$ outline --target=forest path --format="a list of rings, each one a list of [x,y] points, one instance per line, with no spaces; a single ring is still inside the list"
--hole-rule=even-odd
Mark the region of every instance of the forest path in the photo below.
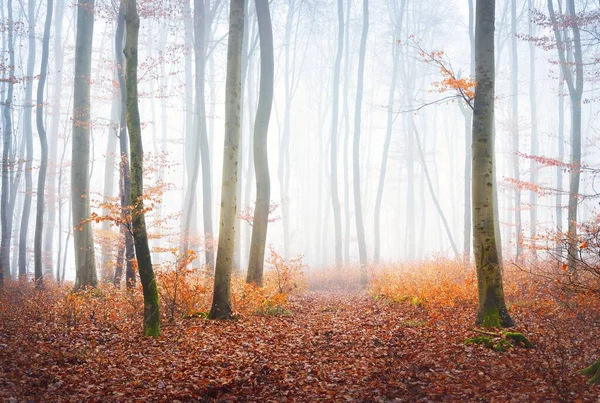
[[[164,326],[161,337],[157,340],[140,337],[139,317],[111,325],[98,320],[67,329],[58,311],[31,317],[23,316],[0,322],[0,401],[96,401],[296,401],[314,402],[321,401],[529,401],[533,392],[538,400],[555,400],[556,392],[544,370],[547,357],[534,350],[515,349],[505,353],[498,353],[480,346],[466,346],[463,341],[472,335],[472,307],[451,307],[435,321],[425,307],[377,300],[363,292],[309,292],[291,299],[289,316],[243,316],[231,321],[210,321],[203,319],[179,320]],[[570,388],[579,388],[584,401],[593,396],[580,376]],[[7,319],[7,314],[0,311],[0,319]]]

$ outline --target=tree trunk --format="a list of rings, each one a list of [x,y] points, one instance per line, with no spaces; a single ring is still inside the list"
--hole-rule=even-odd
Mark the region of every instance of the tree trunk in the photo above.
[[[34,242],[34,273],[36,282],[39,284],[43,281],[42,237],[43,233],[45,194],[45,186],[48,158],[48,146],[46,132],[44,125],[44,115],[43,111],[44,99],[44,90],[48,68],[50,29],[52,20],[53,0],[47,0],[47,11],[44,32],[41,64],[40,75],[37,92],[37,100],[36,119],[38,134],[40,139],[41,153],[40,171],[38,177],[36,216],[36,220]]]
[[[214,289],[212,305],[208,318],[213,319],[223,319],[230,318],[232,314],[231,297],[231,279],[235,238],[235,222],[237,213],[236,208],[237,204],[236,197],[238,162],[238,150],[241,127],[241,65],[244,23],[244,0],[231,0],[227,61],[225,112],[225,135],[223,161],[220,226],[217,256],[215,270]]]
[[[212,225],[212,193],[210,155],[206,123],[206,110],[204,90],[206,63],[205,27],[206,21],[204,0],[194,0],[194,50],[196,62],[195,67],[195,100],[196,126],[197,133],[194,147],[195,153],[199,148],[202,167],[203,217],[205,245],[204,243],[205,262],[212,273],[214,269],[214,251],[212,247],[213,230]],[[198,177],[199,161],[195,157],[190,187],[188,191],[190,192],[188,211],[188,217],[191,216],[192,205],[195,201],[196,184]],[[189,222],[186,227],[189,234]]]
[[[11,173],[13,165],[10,159],[10,151],[12,148],[12,105],[14,86],[13,82],[15,59],[14,55],[13,32],[12,0],[7,0],[8,12],[7,30],[8,44],[7,49],[9,56],[8,82],[7,87],[7,94],[3,109],[4,115],[3,149],[2,166],[1,198],[0,207],[1,234],[0,255],[0,286],[3,284],[5,275],[10,277],[10,249],[12,229],[12,212],[9,205],[10,200],[9,195],[11,192]]]
[[[343,169],[344,183],[343,187],[344,197],[344,235],[343,244],[344,264],[349,266],[350,260],[350,245],[351,217],[350,210],[351,206],[350,199],[349,171],[349,156],[348,150],[350,135],[350,125],[349,102],[350,72],[350,28],[351,0],[347,0],[346,7],[346,20],[345,41],[348,45],[344,57],[344,67],[345,71],[343,95],[344,136],[343,155]]]
[[[358,73],[357,89],[355,109],[354,136],[353,141],[353,182],[355,209],[355,215],[361,272],[361,285],[366,286],[368,279],[366,270],[367,258],[366,245],[362,212],[360,181],[360,145],[361,125],[362,103],[365,59],[367,38],[369,26],[369,17],[368,0],[363,0],[363,23],[360,47]]]
[[[518,183],[520,180],[519,155],[518,157],[519,147],[519,107],[518,64],[517,41],[517,32],[516,27],[517,23],[516,8],[516,4],[517,0],[511,0],[511,77],[512,91],[511,130],[512,148],[511,153],[513,177]],[[514,188],[514,221],[516,234],[515,238],[516,244],[516,262],[521,259],[523,239],[521,213],[521,188],[517,184]]]
[[[27,273],[27,241],[32,200],[33,190],[33,180],[32,176],[33,158],[33,134],[32,121],[33,83],[36,52],[35,21],[35,0],[28,1],[28,19],[29,23],[28,32],[28,55],[26,73],[26,79],[23,118],[23,138],[26,146],[25,165],[25,187],[24,200],[19,233],[18,262],[19,276],[25,276]]]
[[[90,135],[91,124],[90,115],[90,89],[94,16],[93,12],[95,0],[81,0],[77,6],[77,27],[75,57],[72,144],[72,159],[71,176],[73,224],[75,228],[74,239],[76,274],[75,290],[91,286],[95,287],[97,283],[93,235],[91,222],[86,222],[90,217],[89,194]]]
[[[537,123],[536,77],[535,64],[535,51],[536,47],[534,41],[529,41],[530,71],[530,86],[529,90],[530,106],[531,143],[530,156],[537,156],[539,152],[539,147]],[[530,239],[535,246],[535,237],[537,233],[537,193],[531,190],[529,203],[530,213]],[[529,37],[534,37],[535,23],[533,19],[533,14],[534,6],[532,0],[528,0]],[[536,185],[538,181],[538,163],[532,158],[530,161],[530,183]],[[533,251],[535,256],[535,247]]]
[[[496,186],[494,178],[494,97],[495,93],[494,36],[495,0],[477,0],[475,38],[476,66],[476,78],[477,84],[474,102],[473,125],[473,167],[472,173],[473,183],[472,187],[473,197],[473,248],[475,256],[478,284],[478,296],[479,306],[476,323],[488,327],[512,326],[513,322],[506,308],[496,238],[494,210]]]
[[[108,132],[108,136],[106,152],[106,159],[104,165],[104,188],[102,197],[104,203],[109,203],[114,195],[114,184],[117,140],[119,134],[118,121],[120,102],[119,97],[114,97],[111,103],[111,107],[110,126]],[[111,282],[114,276],[114,273],[110,266],[111,256],[113,252],[113,247],[112,243],[105,239],[101,247],[100,277],[102,282]],[[106,235],[111,234],[111,221],[107,220],[102,222],[102,232]],[[102,216],[105,217],[111,214],[110,208],[107,204],[102,210]]]
[[[558,145],[558,157],[559,161],[564,161],[564,101],[565,94],[564,87],[564,77],[561,69],[559,74],[558,93],[558,137],[557,141]],[[562,233],[563,217],[563,213],[562,209],[563,201],[562,195],[563,189],[563,167],[559,166],[556,169],[556,186],[557,192],[555,198],[557,231],[560,235]],[[562,255],[562,249],[559,241],[557,248]]]
[[[123,1],[120,6],[115,37],[115,56],[117,63],[117,73],[119,84],[120,104],[119,133],[120,163],[120,172],[122,189],[120,192],[121,214],[124,218],[131,213],[131,186],[129,148],[129,143],[127,135],[127,123],[126,119],[127,109],[127,103],[126,98],[127,94],[125,74],[125,59],[123,50],[124,44],[125,22],[125,4]],[[135,272],[133,266],[133,262],[135,258],[134,241],[132,230],[131,223],[127,222],[124,228],[121,228],[125,243],[126,281],[126,287],[132,290],[136,282]]]
[[[464,116],[465,144],[464,182],[464,212],[463,235],[463,252],[466,262],[469,262],[471,257],[471,220],[471,175],[472,153],[472,108],[467,108],[464,104],[460,104]],[[474,13],[473,0],[468,0],[469,14],[469,23],[468,27],[469,31],[470,56],[470,76],[475,77],[475,49],[474,26]]]
[[[133,203],[132,212],[132,229],[140,279],[142,285],[144,300],[144,319],[143,332],[145,336],[159,337],[160,331],[160,320],[157,285],[152,265],[145,220],[143,194],[143,151],[138,101],[137,75],[138,57],[138,36],[140,23],[137,8],[136,0],[128,0],[125,14],[126,28],[126,38],[124,50],[126,62],[127,116],[127,125],[131,147],[131,199]]]
[[[570,26],[573,36],[575,76],[571,70],[571,63],[567,60],[560,35],[558,24],[553,7],[552,0],[548,0],[548,8],[556,42],[562,72],[569,90],[571,105],[571,166],[569,176],[568,230],[568,266],[570,272],[575,272],[576,268],[578,246],[577,237],[577,212],[579,192],[581,157],[581,104],[583,89],[583,66],[580,34],[573,0],[567,0],[567,9],[570,19]]]
[[[268,162],[268,150],[267,137],[273,98],[274,73],[273,36],[268,0],[255,0],[260,40],[261,68],[259,97],[254,130],[254,160],[256,176],[256,198],[248,267],[247,282],[262,286],[264,258],[266,243],[270,204],[270,180]]]
[[[186,54],[184,66],[185,76],[185,95],[184,99],[185,121],[185,127],[183,143],[184,170],[183,185],[182,222],[181,226],[184,230],[189,221],[191,231],[197,231],[197,205],[191,202],[192,212],[188,212],[190,192],[186,187],[190,182],[195,160],[197,160],[197,154],[194,156],[194,140],[196,137],[194,131],[195,124],[194,119],[194,88],[192,68],[192,54]],[[193,49],[194,44],[193,33],[192,13],[190,5],[190,0],[184,0],[182,5],[184,30],[184,41],[185,49]],[[180,251],[183,252],[189,248],[189,234],[182,230],[180,237]]]
[[[53,259],[54,237],[56,229],[56,213],[58,201],[56,195],[57,191],[56,186],[56,180],[58,169],[58,150],[59,128],[61,108],[62,74],[63,61],[62,24],[64,9],[63,0],[57,0],[54,6],[55,10],[54,15],[54,71],[53,110],[51,124],[49,147],[48,182],[47,201],[48,211],[46,229],[44,233],[44,254],[47,258],[47,271],[53,272]]]
[[[337,48],[333,76],[333,89],[331,135],[330,162],[331,182],[331,192],[335,232],[334,234],[336,267],[340,268],[343,264],[342,245],[342,233],[340,204],[338,188],[337,170],[338,166],[338,129],[339,93],[341,65],[344,43],[344,29],[343,0],[337,0],[338,20],[338,35]]]

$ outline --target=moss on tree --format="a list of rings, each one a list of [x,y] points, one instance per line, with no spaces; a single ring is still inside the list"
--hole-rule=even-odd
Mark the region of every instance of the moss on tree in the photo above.
[[[534,348],[535,346],[524,334],[517,332],[503,332],[504,337],[508,340],[514,345],[529,349]]]
[[[591,365],[581,370],[581,374],[590,377],[589,381],[587,381],[591,384],[594,384],[599,385],[600,383],[600,359],[596,361]]]

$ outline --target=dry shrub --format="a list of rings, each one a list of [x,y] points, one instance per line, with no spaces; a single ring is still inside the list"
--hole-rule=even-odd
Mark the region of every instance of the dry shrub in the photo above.
[[[263,287],[258,287],[254,284],[247,284],[242,277],[234,277],[232,289],[232,301],[234,309],[237,313],[243,314],[276,315],[288,314],[287,305],[289,296],[303,292],[306,288],[303,270],[305,266],[301,256],[286,261],[270,245],[269,254],[266,260],[264,283]]]
[[[128,322],[137,317],[141,317],[141,307],[143,307],[143,299],[140,286],[128,292],[124,292],[109,284],[102,284],[96,288],[89,288],[76,292],[71,292],[67,289],[55,306],[55,312],[63,318],[67,327],[75,328],[93,325],[100,327],[120,328],[120,324]]]
[[[196,259],[196,255],[194,251],[190,249],[181,254],[177,248],[162,248],[154,252],[167,253],[170,257],[157,266],[155,271],[157,279],[158,290],[163,309],[170,321],[174,319],[176,315],[183,316],[202,310],[205,306],[207,301],[210,288],[210,279],[205,270],[201,270],[192,267],[191,263]]]
[[[369,291],[376,297],[395,302],[409,302],[416,306],[425,306],[432,309],[454,307],[476,302],[477,294],[475,271],[465,265],[462,260],[450,260],[437,258],[425,262],[382,267],[374,271],[373,278]]]

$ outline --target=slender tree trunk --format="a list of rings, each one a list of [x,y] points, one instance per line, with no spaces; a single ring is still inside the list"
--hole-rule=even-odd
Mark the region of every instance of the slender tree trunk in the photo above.
[[[363,24],[360,47],[358,73],[357,91],[356,98],[353,149],[353,181],[355,209],[355,215],[361,272],[361,282],[365,287],[368,280],[366,270],[367,258],[366,245],[362,213],[360,171],[360,146],[361,124],[364,71],[367,38],[369,26],[369,17],[368,0],[363,0]]]
[[[575,272],[576,268],[578,244],[577,239],[577,211],[579,195],[580,170],[581,162],[581,104],[583,89],[583,66],[581,40],[574,4],[574,0],[567,0],[567,10],[570,21],[570,28],[573,34],[573,39],[575,74],[571,71],[571,65],[568,61],[564,51],[557,20],[553,7],[552,0],[548,0],[548,8],[556,42],[562,72],[569,90],[571,105],[571,166],[569,176],[568,232],[568,267],[571,272]]]
[[[200,158],[202,167],[203,218],[205,243],[204,247],[205,255],[205,262],[211,272],[214,270],[214,251],[212,247],[213,232],[212,225],[212,193],[210,155],[206,123],[206,110],[204,89],[206,62],[205,28],[206,21],[204,0],[194,0],[194,50],[196,62],[195,67],[196,76],[195,77],[195,108],[197,127],[196,143],[194,150],[200,150]],[[194,192],[189,199],[188,216],[191,215],[191,205],[195,200],[195,192],[198,175],[198,161],[196,157],[194,165],[189,192]],[[189,222],[186,230],[189,232]]]
[[[123,1],[120,6],[115,37],[115,56],[117,63],[117,73],[120,92],[119,134],[120,162],[119,167],[121,179],[119,184],[123,187],[120,192],[121,214],[124,218],[131,213],[131,189],[129,140],[127,134],[127,123],[126,119],[127,109],[127,94],[125,74],[125,59],[123,49],[124,45],[125,23],[125,4]],[[131,223],[127,222],[124,227],[120,231],[123,235],[125,244],[126,280],[126,287],[132,290],[136,282],[135,272],[133,266],[133,262],[135,258],[134,241]]]
[[[106,158],[104,166],[104,182],[103,199],[104,203],[109,203],[110,199],[114,196],[114,184],[117,140],[119,134],[118,121],[120,102],[119,98],[115,97],[112,101],[111,109],[110,126],[108,133],[108,138],[106,152]],[[102,245],[101,253],[100,274],[102,282],[110,282],[115,275],[109,266],[111,260],[111,256],[113,252],[113,245],[105,240]],[[111,222],[107,220],[102,222],[102,230],[105,236],[111,233]],[[110,209],[108,205],[102,209],[102,216],[106,217],[111,214]]]
[[[559,161],[564,161],[564,100],[565,96],[564,83],[564,77],[561,69],[559,74],[558,105],[558,137],[557,141],[558,145],[558,157]],[[563,210],[562,212],[563,200],[562,196],[563,188],[563,167],[559,166],[556,169],[556,187],[557,191],[555,200],[556,208],[556,215],[557,231],[560,235],[562,233],[563,217]],[[558,245],[558,250],[561,250],[560,241]]]
[[[44,90],[48,68],[50,29],[52,20],[53,4],[53,0],[47,0],[47,11],[44,32],[40,76],[37,92],[37,99],[36,118],[38,134],[40,139],[41,155],[40,169],[38,177],[36,214],[36,220],[34,242],[34,269],[35,279],[38,284],[41,284],[43,277],[42,240],[44,219],[45,189],[45,185],[48,160],[48,145],[44,121],[43,104],[44,106]]]
[[[334,221],[335,251],[336,267],[340,268],[343,264],[342,245],[342,233],[340,203],[338,189],[337,169],[338,167],[338,128],[339,94],[341,65],[344,43],[344,29],[343,0],[337,0],[338,27],[337,48],[333,76],[333,89],[331,135],[330,161],[331,183],[331,192]]]
[[[36,53],[35,20],[35,1],[28,1],[28,19],[29,23],[28,32],[28,54],[26,74],[27,79],[25,87],[24,109],[23,116],[23,137],[26,145],[25,166],[25,190],[23,208],[20,224],[18,258],[19,276],[23,276],[27,274],[27,243],[30,216],[33,192],[33,180],[32,176],[33,160],[33,132],[32,123],[33,81]]]
[[[539,152],[539,147],[537,121],[536,78],[535,63],[536,47],[533,41],[529,41],[530,71],[530,86],[529,90],[530,100],[530,114],[531,136],[531,145],[530,152],[531,156],[537,156]],[[535,245],[535,239],[537,232],[537,193],[531,190],[529,203],[530,213],[530,238]],[[529,36],[533,37],[535,33],[535,23],[533,20],[533,9],[534,5],[532,0],[528,0]],[[535,185],[538,181],[538,164],[534,159],[530,159],[530,182]],[[535,247],[533,250],[535,256]]]
[[[255,112],[255,92],[256,92],[254,76],[255,72],[253,55],[254,49],[254,45],[251,52],[248,57],[247,82],[247,90],[244,92],[247,94],[248,126],[248,133],[252,133],[254,128]],[[247,155],[247,168],[245,173],[244,206],[249,206],[251,203],[253,190],[252,190],[255,174],[253,160],[253,136],[248,136]],[[251,229],[249,225],[244,225],[244,239],[249,253],[249,249],[251,234]],[[254,38],[252,24],[248,29],[250,38]]]
[[[247,283],[254,283],[262,287],[264,256],[265,252],[270,203],[270,180],[268,162],[268,150],[267,137],[273,98],[274,72],[273,37],[268,0],[255,0],[260,40],[261,65],[260,90],[254,132],[254,160],[256,176],[256,200],[254,214],[247,279]]]
[[[8,41],[7,48],[9,57],[7,93],[3,108],[4,116],[3,149],[2,167],[1,202],[0,207],[1,215],[0,219],[1,223],[0,267],[0,286],[3,284],[4,276],[10,276],[10,251],[12,228],[12,211],[10,208],[10,200],[9,196],[12,192],[11,185],[11,172],[14,166],[11,160],[10,150],[12,149],[12,106],[14,86],[13,82],[15,61],[14,53],[13,32],[14,27],[12,13],[12,0],[7,0],[8,9],[7,34]]]
[[[72,142],[72,159],[71,176],[73,224],[75,228],[74,238],[76,274],[75,289],[80,289],[89,286],[95,287],[97,283],[92,225],[87,221],[90,215],[89,196],[90,133],[91,126],[90,111],[90,89],[94,16],[93,12],[95,0],[80,0],[77,6],[77,26],[75,58]]]
[[[237,174],[238,170],[238,150],[241,127],[241,65],[244,23],[244,0],[231,0],[227,61],[226,93],[225,106],[225,136],[223,162],[220,227],[214,284],[214,289],[212,305],[208,317],[212,319],[223,319],[230,318],[232,314],[231,297],[231,281],[235,236]]]
[[[463,252],[465,260],[469,263],[471,256],[471,220],[471,175],[472,153],[472,109],[468,108],[463,104],[460,103],[464,118],[465,142],[464,185],[464,211],[463,234]],[[469,31],[470,56],[470,76],[474,78],[475,72],[475,57],[474,18],[474,11],[473,0],[468,0],[469,14],[469,23],[468,27]]]
[[[250,138],[253,132],[244,130],[244,124],[246,85],[246,79],[248,67],[249,51],[248,53],[249,43],[249,31],[247,28],[243,33],[242,62],[242,67],[241,80],[242,84],[241,95],[241,127],[240,140],[238,152],[238,162],[239,166],[238,173],[238,179],[236,191],[237,208],[238,216],[235,221],[235,245],[233,261],[233,270],[235,274],[241,274],[242,244],[242,233],[240,225],[241,221],[239,215],[242,210],[242,183],[244,179],[244,167],[245,145],[244,141],[246,136]],[[248,17],[249,1],[245,2],[244,19],[244,25],[248,27]]]
[[[10,276],[10,252],[12,228],[12,211],[10,208],[10,200],[9,196],[12,192],[11,185],[12,170],[14,166],[11,160],[12,138],[12,106],[14,86],[13,82],[15,61],[14,53],[13,32],[14,27],[12,13],[12,0],[7,0],[8,11],[7,36],[8,40],[7,49],[9,57],[7,93],[4,108],[3,156],[2,163],[1,204],[1,226],[0,265],[0,285],[2,285],[4,280],[4,276]]]
[[[519,106],[518,65],[517,34],[516,27],[517,23],[516,6],[517,0],[511,0],[511,61],[512,107],[511,116],[512,148],[511,153],[513,177],[518,183],[520,180],[519,155],[518,157],[519,147]],[[521,189],[518,185],[514,187],[514,220],[516,235],[516,260],[519,261],[521,257],[523,240],[521,213]]]
[[[53,257],[54,239],[56,228],[56,212],[57,208],[56,185],[56,180],[58,169],[58,150],[59,128],[60,116],[61,112],[62,72],[63,63],[62,22],[64,11],[64,7],[63,0],[56,0],[54,6],[55,10],[54,15],[54,82],[52,114],[49,144],[49,151],[47,205],[48,211],[46,229],[44,233],[44,254],[47,258],[47,271],[54,272],[53,267]]]
[[[133,203],[132,212],[132,229],[140,279],[143,288],[144,304],[144,320],[143,331],[145,336],[159,337],[160,331],[160,320],[157,285],[152,265],[145,220],[143,194],[143,151],[138,101],[137,75],[138,57],[138,36],[140,23],[137,8],[136,0],[128,0],[125,13],[126,29],[126,38],[124,50],[126,62],[127,116],[127,125],[131,147],[131,199]]]
[[[120,288],[123,272],[123,267],[125,259],[125,232],[127,229],[124,225],[120,225],[119,229],[119,233],[122,235],[122,239],[118,241],[117,250],[117,256],[113,275],[112,282],[115,287]],[[124,169],[123,164],[120,164],[119,171],[119,198],[122,204],[124,195],[123,184],[124,176],[125,176],[123,172],[120,172]]]
[[[496,186],[494,178],[494,97],[495,93],[494,38],[495,0],[477,0],[475,38],[476,64],[476,80],[478,84],[475,91],[473,122],[473,168],[472,172],[473,182],[473,246],[477,270],[479,306],[476,323],[488,327],[512,326],[513,322],[505,305],[500,262],[497,249],[494,210]]]
[[[350,135],[349,93],[350,81],[350,26],[351,0],[347,0],[346,7],[346,20],[345,41],[348,45],[344,57],[344,78],[343,101],[344,131],[343,160],[343,170],[344,182],[343,186],[344,196],[344,237],[343,242],[344,264],[347,265],[350,263],[350,242],[351,220],[350,207],[351,209],[350,196],[349,173],[349,155],[348,151]]]
[[[185,228],[189,222],[191,231],[197,231],[197,207],[196,203],[190,203],[188,199],[191,195],[191,191],[186,188],[189,184],[193,170],[194,160],[197,160],[197,154],[194,156],[194,139],[196,138],[194,130],[195,125],[194,118],[194,87],[192,69],[192,54],[186,54],[184,67],[185,75],[185,96],[184,100],[185,120],[185,129],[183,145],[184,167],[185,173],[187,178],[182,178],[184,183],[182,187],[184,193],[182,207],[182,228]],[[193,50],[194,43],[193,32],[192,13],[190,5],[190,0],[184,0],[183,5],[184,41],[186,50],[189,49]],[[182,252],[189,248],[189,234],[182,230],[180,238],[180,249]],[[188,217],[188,208],[191,204],[193,210]]]

